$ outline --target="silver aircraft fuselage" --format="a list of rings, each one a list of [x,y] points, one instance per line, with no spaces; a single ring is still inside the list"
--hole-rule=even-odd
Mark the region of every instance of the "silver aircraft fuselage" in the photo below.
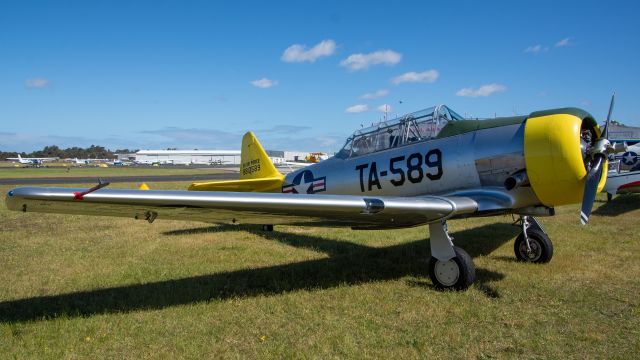
[[[512,209],[527,207],[541,204],[530,187],[524,187],[507,192],[504,186],[505,180],[518,171],[525,169],[524,146],[524,123],[490,128],[439,139],[429,139],[360,156],[348,156],[340,154],[308,167],[291,172],[286,176],[283,192],[322,194],[392,196],[456,195],[470,189],[502,193]]]

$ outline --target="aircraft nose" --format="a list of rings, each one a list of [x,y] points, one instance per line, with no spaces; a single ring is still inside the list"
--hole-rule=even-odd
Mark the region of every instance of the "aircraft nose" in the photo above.
[[[600,131],[596,122],[591,115],[582,110],[568,108],[549,113],[532,113],[525,123],[524,151],[527,174],[534,192],[542,204],[550,207],[568,204],[578,203],[582,201],[588,167],[589,149],[600,136]],[[599,183],[599,189],[603,188],[606,177],[606,171]]]

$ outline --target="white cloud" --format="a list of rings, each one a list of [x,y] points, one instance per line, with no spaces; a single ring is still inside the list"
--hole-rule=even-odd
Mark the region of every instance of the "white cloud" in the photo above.
[[[592,101],[588,99],[584,99],[579,103],[583,106],[590,106],[592,105]]]
[[[306,142],[306,144],[312,144],[315,142],[314,141],[319,143],[322,147],[326,148],[335,147],[333,148],[338,147],[344,143],[344,137],[342,136],[326,135],[321,135],[312,139],[311,138],[309,142]]]
[[[360,96],[360,99],[367,100],[375,99],[383,97],[388,95],[389,93],[389,91],[385,89],[380,89],[382,90],[378,90],[372,93],[367,93]]]
[[[139,133],[153,135],[161,137],[160,141],[154,140],[155,143],[160,142],[168,146],[182,148],[211,148],[212,146],[224,148],[233,147],[239,142],[241,135],[236,133],[215,129],[193,128],[169,127],[165,127],[160,129],[139,131]]]
[[[368,111],[369,109],[368,105],[362,104],[357,104],[359,105],[355,105],[348,107],[345,111],[348,113],[360,113]]]
[[[392,66],[400,62],[402,58],[402,54],[396,52],[391,50],[381,50],[372,53],[366,54],[359,53],[350,55],[350,56],[340,62],[340,65],[346,67],[350,70],[354,71],[367,69],[369,66],[381,64]]]
[[[274,125],[272,127],[260,130],[256,130],[261,133],[278,134],[289,135],[312,129],[312,128],[308,126],[292,125]]]
[[[439,77],[439,71],[432,69],[420,73],[414,72],[408,72],[393,78],[391,82],[397,85],[398,84],[406,82],[434,83]]]
[[[310,49],[308,51],[306,45],[298,44],[292,45],[286,49],[282,55],[281,60],[287,62],[315,62],[318,58],[333,55],[336,48],[336,44],[334,40],[329,39],[320,42]]]
[[[566,46],[570,44],[570,38],[565,38],[557,42],[554,46],[555,47],[562,47]]]
[[[530,46],[523,50],[523,52],[528,53],[539,53],[542,49],[542,45],[538,44],[536,45],[534,45]]]
[[[387,113],[392,111],[392,107],[391,106],[387,104],[384,104],[377,107],[377,110],[380,112],[387,112]]]
[[[275,86],[278,82],[274,80],[271,80],[267,78],[263,78],[258,80],[254,80],[250,82],[253,86],[260,88],[269,88]]]
[[[25,86],[28,88],[44,88],[50,85],[50,81],[48,79],[44,78],[30,78],[32,79],[27,79],[25,82]]]
[[[460,90],[456,93],[457,96],[470,97],[486,97],[494,93],[498,92],[502,92],[506,90],[506,86],[500,84],[493,83],[484,85],[476,89],[472,88],[464,88]]]
[[[551,49],[550,48],[549,46],[544,46],[540,44],[535,44],[537,45],[533,45],[529,46],[522,51],[525,53],[529,53],[536,54],[542,52],[547,52]],[[555,43],[554,47],[557,48],[567,46],[571,44],[570,42],[570,38],[565,38]]]

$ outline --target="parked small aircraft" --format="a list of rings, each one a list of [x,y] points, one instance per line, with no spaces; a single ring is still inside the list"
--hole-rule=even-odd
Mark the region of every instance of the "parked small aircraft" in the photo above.
[[[533,216],[552,216],[555,206],[582,202],[581,221],[587,223],[597,191],[602,189],[606,176],[607,158],[611,145],[593,117],[582,109],[566,108],[534,112],[528,115],[484,120],[466,120],[443,104],[356,131],[334,157],[284,175],[277,171],[253,133],[249,132],[243,137],[240,180],[194,183],[185,191],[100,189],[106,185],[101,183],[90,189],[27,187],[12,189],[5,200],[9,210],[132,217],[152,222],[156,219],[194,220],[217,223],[246,223],[262,225],[267,230],[274,224],[350,227],[354,229],[391,229],[429,224],[431,256],[429,276],[437,288],[467,289],[475,280],[475,267],[471,258],[463,249],[454,246],[447,227],[447,219],[506,214],[519,215],[522,232],[516,239],[514,247],[516,259],[537,263],[546,263],[552,259],[553,247],[547,234]]]
[[[20,154],[19,153],[17,158],[7,158],[7,160],[20,162],[18,163],[28,165],[34,165],[38,166],[43,164],[44,162],[51,161],[55,161],[59,159],[60,158],[55,157],[35,158],[37,157],[31,158],[22,158]]]
[[[81,159],[76,157],[76,158],[65,159],[68,161],[74,164],[81,165],[90,165],[93,163],[102,163],[110,161],[109,159]]]
[[[613,196],[617,194],[636,193],[640,193],[640,162],[637,158],[637,153],[640,152],[640,146],[634,145],[635,146],[626,147],[621,151],[614,155],[610,155],[609,169],[606,182],[603,191],[607,193],[607,200],[612,200]]]
[[[610,155],[610,160],[614,160],[619,161],[619,165],[618,170],[640,171],[640,144],[636,144],[627,147],[624,152],[619,152],[614,155]]]
[[[607,193],[607,199],[611,200],[615,194],[640,193],[640,171],[619,172],[614,170],[608,172],[607,180],[603,190]]]
[[[115,166],[127,166],[131,165],[132,162],[128,161],[118,160],[113,160],[111,164]]]
[[[628,146],[626,141],[614,143],[615,153],[609,155],[609,167],[606,184],[603,190],[607,193],[607,200],[612,200],[613,196],[617,194],[636,193],[640,193],[640,156],[637,155],[640,153],[640,143]]]

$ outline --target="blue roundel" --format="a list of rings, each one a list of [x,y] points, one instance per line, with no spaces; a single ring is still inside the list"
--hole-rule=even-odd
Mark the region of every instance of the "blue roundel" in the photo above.
[[[309,184],[313,182],[314,178],[313,173],[309,170],[304,170],[304,171],[297,175],[293,180],[293,184],[297,185],[304,184]]]
[[[304,170],[298,174],[292,179],[292,183],[282,187],[282,193],[307,194],[313,194],[319,192],[326,191],[326,177],[315,178],[313,173],[309,170]]]
[[[637,161],[637,154],[634,152],[625,152],[622,156],[622,158],[621,159],[623,164],[628,165],[634,165]]]

